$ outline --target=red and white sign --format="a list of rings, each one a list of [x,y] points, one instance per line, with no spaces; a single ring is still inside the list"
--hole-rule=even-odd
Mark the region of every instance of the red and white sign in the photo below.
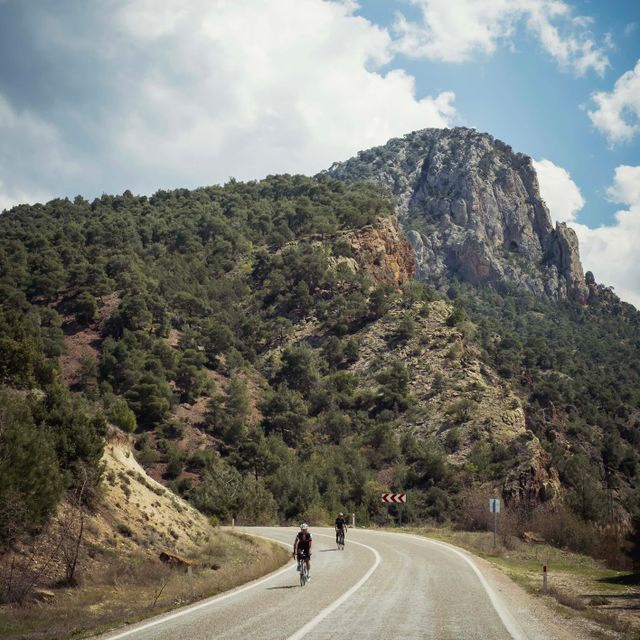
[[[406,503],[406,494],[402,493],[401,494],[389,493],[384,493],[381,497],[383,502],[387,503],[398,504]]]

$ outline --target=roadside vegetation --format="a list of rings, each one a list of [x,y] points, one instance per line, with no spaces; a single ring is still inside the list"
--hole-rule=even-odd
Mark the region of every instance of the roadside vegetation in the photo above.
[[[282,566],[290,557],[289,551],[278,545],[239,534],[212,530],[210,541],[197,553],[170,564],[144,554],[124,555],[104,550],[95,552],[90,572],[83,572],[75,588],[56,589],[56,592],[41,590],[36,593],[36,601],[27,606],[0,606],[0,640],[16,640],[24,638],[51,640],[86,637],[124,626],[223,592],[262,576]]]

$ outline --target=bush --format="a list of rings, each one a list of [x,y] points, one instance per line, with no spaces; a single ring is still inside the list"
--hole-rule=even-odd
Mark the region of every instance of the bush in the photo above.
[[[82,324],[88,324],[94,320],[96,316],[98,308],[97,302],[94,296],[90,293],[85,291],[79,294],[74,301],[72,306],[72,310],[76,315],[78,322]]]
[[[472,531],[478,531],[493,530],[493,514],[489,512],[489,498],[494,497],[488,490],[474,489],[465,492],[462,496],[462,506],[459,516],[456,521],[456,528],[461,530]]]
[[[22,398],[8,392],[0,391],[0,549],[11,546],[15,541],[38,532],[56,508],[63,492],[63,478],[58,463],[53,440],[45,430],[36,427],[31,411]]]
[[[107,410],[107,418],[116,426],[128,433],[133,433],[135,430],[137,425],[135,415],[128,405],[126,401],[122,399],[116,399]]]
[[[577,553],[594,556],[598,551],[600,540],[597,527],[592,524],[582,520],[567,508],[563,506],[553,507],[544,505],[536,509],[531,520],[531,529],[542,536],[546,542],[556,547],[568,549]]]

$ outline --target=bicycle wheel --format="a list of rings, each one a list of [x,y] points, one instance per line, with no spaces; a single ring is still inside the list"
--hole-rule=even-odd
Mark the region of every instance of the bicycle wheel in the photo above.
[[[301,587],[304,587],[307,581],[307,577],[308,577],[306,565],[303,561],[300,573],[300,583]]]

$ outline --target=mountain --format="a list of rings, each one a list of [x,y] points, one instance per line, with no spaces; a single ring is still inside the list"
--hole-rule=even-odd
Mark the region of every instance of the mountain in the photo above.
[[[589,294],[579,257],[578,242],[574,231],[561,222],[553,228],[547,207],[541,199],[536,174],[530,158],[489,135],[465,128],[421,130],[389,141],[383,146],[360,152],[355,158],[333,165],[326,173],[338,179],[353,182],[367,180],[387,188],[393,193],[398,219],[416,251],[417,278],[439,287],[454,276],[475,285],[487,285],[499,290],[520,289],[554,300],[569,298],[584,304]]]
[[[383,524],[400,513],[380,503],[380,493],[399,490],[411,496],[402,513],[403,522],[447,522],[462,527],[488,527],[487,497],[500,496],[513,531],[533,530],[554,543],[593,553],[619,548],[640,501],[637,489],[640,466],[640,314],[582,271],[574,235],[563,225],[552,226],[529,159],[486,134],[458,129],[419,131],[335,165],[316,177],[277,175],[255,182],[158,192],[150,197],[124,194],[16,207],[0,216],[0,403],[4,428],[0,432],[0,544],[9,547],[40,530],[65,494],[81,490],[86,509],[98,508],[106,433],[115,427],[134,436],[137,459],[145,471],[217,522],[330,522],[335,511],[355,513],[359,524]],[[35,461],[24,474],[25,460]]]
[[[485,334],[481,339],[486,355],[502,376],[517,379],[517,393],[524,401],[525,423],[552,459],[537,487],[543,493],[557,469],[563,490],[579,484],[568,467],[596,465],[597,481],[607,487],[610,513],[614,512],[615,495],[628,512],[634,510],[636,456],[631,453],[640,426],[638,396],[632,389],[637,382],[640,357],[639,327],[640,315],[632,306],[620,301],[607,286],[596,284],[592,273],[583,274],[576,234],[563,223],[552,224],[548,210],[541,198],[532,160],[491,135],[464,128],[419,130],[335,164],[322,173],[353,184],[364,180],[386,188],[394,199],[397,221],[414,248],[417,278],[448,294]],[[606,388],[625,386],[618,408],[613,409]],[[550,394],[546,387],[555,376],[563,391]],[[606,502],[595,487],[589,500]],[[540,466],[532,465],[530,477],[534,479]],[[505,480],[502,491],[508,495],[509,480]],[[607,460],[613,447],[615,461]],[[516,353],[505,356],[515,346]]]

